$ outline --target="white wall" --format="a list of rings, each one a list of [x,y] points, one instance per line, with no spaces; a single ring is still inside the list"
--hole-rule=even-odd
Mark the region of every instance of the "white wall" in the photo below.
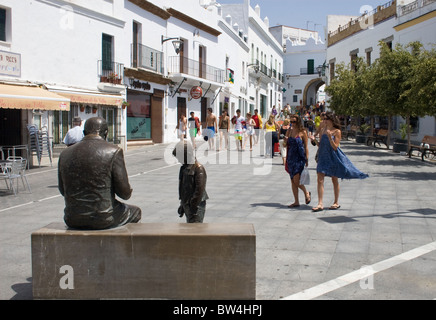
[[[10,51],[21,54],[22,64],[22,79],[29,81],[82,87],[96,90],[99,82],[97,66],[97,61],[101,60],[102,32],[115,36],[115,48],[116,46],[114,61],[122,61],[129,57],[128,49],[116,45],[124,36],[124,22],[117,18],[70,5],[63,1],[49,1],[52,5],[39,1],[24,0],[20,1],[5,0],[1,4],[12,8],[12,40],[9,47]],[[3,51],[9,46],[0,46]]]

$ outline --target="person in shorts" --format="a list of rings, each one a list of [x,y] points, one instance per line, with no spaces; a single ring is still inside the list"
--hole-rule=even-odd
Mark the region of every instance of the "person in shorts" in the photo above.
[[[234,134],[236,141],[237,150],[243,150],[243,146],[242,142],[244,133],[243,130],[243,123],[245,122],[245,118],[241,116],[241,112],[240,109],[237,109],[236,112],[236,116],[234,126],[235,124],[235,130]]]

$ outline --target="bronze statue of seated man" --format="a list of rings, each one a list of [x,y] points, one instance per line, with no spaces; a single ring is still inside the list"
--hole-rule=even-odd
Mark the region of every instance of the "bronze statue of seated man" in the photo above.
[[[82,141],[64,150],[59,157],[58,174],[59,190],[65,200],[64,221],[70,228],[79,229],[96,230],[114,228],[129,223],[137,223],[141,218],[141,209],[135,206],[122,203],[116,199],[115,195],[125,200],[129,199],[132,193],[124,160],[123,150],[119,147],[106,141],[108,130],[106,119],[95,117],[87,120],[84,127],[84,137]]]

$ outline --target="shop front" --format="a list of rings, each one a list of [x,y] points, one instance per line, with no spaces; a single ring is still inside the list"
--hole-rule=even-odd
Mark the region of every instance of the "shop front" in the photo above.
[[[50,86],[49,90],[57,94],[67,98],[71,101],[71,107],[69,111],[58,110],[53,112],[53,144],[61,144],[66,134],[71,127],[73,118],[79,116],[82,120],[82,128],[87,119],[98,116],[105,118],[108,123],[109,131],[107,141],[122,145],[125,138],[121,131],[122,121],[121,109],[124,99],[123,95],[112,95],[101,93],[97,91],[85,90],[67,88]]]
[[[165,96],[166,86],[171,82],[161,74],[155,73],[141,69],[131,68],[124,68],[125,79],[128,79],[127,90],[126,117],[126,124],[127,146],[144,145],[164,142],[164,126],[163,122],[164,116],[163,100]]]
[[[6,149],[12,147],[20,146],[24,149],[29,143],[28,136],[28,125],[33,125],[39,130],[43,129],[49,132],[50,126],[50,116],[52,112],[69,112],[70,108],[70,99],[59,95],[49,91],[36,85],[20,83],[16,83],[0,84],[0,145]]]
[[[151,122],[151,94],[144,93],[132,90],[128,90],[127,96],[127,100],[129,104],[127,108],[127,141],[129,142],[150,140],[152,139]]]

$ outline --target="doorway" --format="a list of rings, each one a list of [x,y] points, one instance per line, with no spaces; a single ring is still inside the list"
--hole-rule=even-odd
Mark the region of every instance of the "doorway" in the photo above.
[[[0,108],[0,146],[5,146],[20,145],[22,144],[21,129],[21,109],[6,109]]]
[[[186,98],[180,97],[178,97],[177,100],[177,125],[181,116],[181,115],[185,115],[186,118],[186,114],[187,110]]]

